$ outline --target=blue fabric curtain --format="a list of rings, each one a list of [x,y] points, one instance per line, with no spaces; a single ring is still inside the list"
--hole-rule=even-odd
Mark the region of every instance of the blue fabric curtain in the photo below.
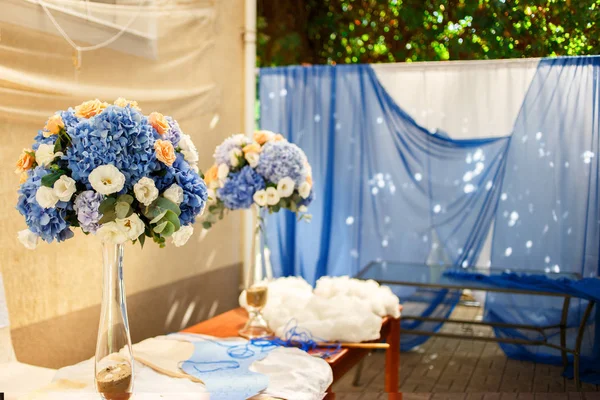
[[[600,109],[599,101],[600,57],[577,57],[571,58],[545,59],[541,61],[516,121],[507,156],[507,164],[498,211],[495,218],[492,252],[492,265],[518,270],[575,272],[585,277],[599,276],[600,224],[598,196],[599,115]],[[535,322],[539,325],[554,325],[561,321],[562,298],[489,294],[486,303],[486,320],[515,323]],[[588,375],[588,379],[600,384],[600,342],[594,339],[600,338],[600,314],[596,311],[592,322],[585,336],[583,354],[587,359],[584,363],[589,372],[596,370],[595,378]],[[561,360],[559,352],[544,347],[503,345],[504,352],[513,357],[559,364]],[[576,329],[587,301],[574,299],[571,304],[567,343],[573,348],[576,337]],[[532,337],[536,334],[497,329],[496,335],[507,337]],[[560,344],[558,330],[550,338],[555,343]]]
[[[512,269],[576,272],[586,277],[599,276],[600,227],[598,174],[600,98],[600,57],[593,57],[542,59],[509,138],[482,140],[452,140],[441,133],[431,133],[421,127],[388,96],[369,66],[323,66],[262,69],[260,76],[261,127],[282,133],[305,150],[314,170],[316,198],[310,209],[314,219],[311,224],[297,223],[292,214],[284,213],[271,217],[268,234],[277,275],[299,275],[312,282],[324,275],[354,275],[371,260],[473,265],[493,220],[494,226],[492,265]],[[486,320],[550,325],[559,323],[562,300],[527,296],[489,294],[486,301]],[[457,302],[458,294],[445,291],[419,291],[396,288],[396,293],[413,308],[406,311],[412,315],[447,316]],[[600,312],[595,312],[585,338],[585,364],[599,371],[600,349]],[[554,363],[560,363],[559,353],[544,347],[502,346],[510,357]],[[581,299],[571,303],[570,327],[576,327],[587,302]],[[422,338],[403,336],[403,350],[422,342]],[[527,333],[497,329],[498,336],[523,337]],[[403,327],[436,330],[439,325],[411,323]],[[572,347],[576,336],[571,328],[567,337]],[[550,338],[558,342],[558,332]]]
[[[508,139],[470,140],[451,140],[442,134],[433,134],[416,124],[414,120],[395,104],[379,83],[369,65],[332,67],[324,66],[262,69],[260,78],[261,128],[280,132],[304,149],[313,168],[316,198],[310,208],[313,218],[311,223],[297,223],[292,213],[282,213],[271,217],[268,233],[274,269],[278,275],[299,275],[313,283],[322,275],[354,275],[371,260],[396,260],[421,263],[472,264],[476,259],[490,226],[499,197]],[[447,316],[458,301],[459,292],[395,288],[411,315]],[[427,338],[402,335],[402,346],[406,350]],[[423,330],[438,330],[438,324],[414,322],[404,326]]]

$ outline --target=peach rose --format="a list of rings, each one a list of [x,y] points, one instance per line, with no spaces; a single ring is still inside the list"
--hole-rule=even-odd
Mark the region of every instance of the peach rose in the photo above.
[[[172,166],[176,159],[175,151],[173,146],[171,142],[166,140],[156,140],[154,147],[157,159],[163,163],[168,166]]]
[[[309,183],[309,184],[312,188],[313,183],[313,180],[311,175],[308,175],[306,179],[306,182]]]
[[[253,137],[254,141],[261,145],[263,145],[267,142],[273,139],[274,135],[274,133],[269,131],[263,130],[259,131],[255,131]]]
[[[277,142],[278,141],[282,141],[286,139],[280,134],[276,134],[273,140],[273,141]]]
[[[34,153],[32,149],[24,149],[16,164],[16,168],[15,173],[19,174],[24,172],[32,168],[35,162],[35,157]]]
[[[208,185],[212,182],[218,180],[218,167],[215,163],[215,165],[211,166],[206,172],[204,176],[204,180],[207,185]]]
[[[64,124],[60,115],[56,114],[55,114],[48,119],[48,121],[43,129],[44,129],[43,134],[44,137],[51,137],[49,136],[54,135],[59,134],[60,130],[64,128]]]
[[[244,154],[251,153],[260,153],[261,151],[261,146],[257,143],[252,143],[248,145],[247,145],[242,148],[242,150]]]
[[[137,101],[134,101],[128,100],[122,97],[120,97],[114,101],[114,105],[125,108],[125,107],[130,106],[130,108],[134,109],[138,111],[141,111],[141,109],[138,105]]]
[[[148,121],[159,134],[162,135],[168,132],[170,128],[168,122],[164,116],[163,114],[156,112],[152,112],[148,117]]]
[[[75,107],[75,116],[82,118],[90,118],[101,113],[108,105],[108,104],[97,99],[91,100],[84,102],[78,106]]]

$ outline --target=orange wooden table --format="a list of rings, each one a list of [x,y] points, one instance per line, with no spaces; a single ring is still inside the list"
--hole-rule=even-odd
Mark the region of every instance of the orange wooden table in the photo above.
[[[400,319],[385,317],[382,324],[381,337],[391,346],[386,350],[385,373],[385,392],[392,394],[398,393],[399,367],[400,327]],[[246,323],[248,316],[246,311],[242,308],[236,308],[193,326],[186,329],[182,332],[202,334],[218,337],[234,337],[238,336],[238,332]],[[342,348],[341,351],[330,357],[325,359],[330,365],[333,371],[334,382],[341,378],[341,377],[360,361],[369,354],[370,350],[366,349]]]

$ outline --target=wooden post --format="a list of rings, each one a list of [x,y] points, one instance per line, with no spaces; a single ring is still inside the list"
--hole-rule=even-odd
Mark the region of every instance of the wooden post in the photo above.
[[[386,352],[385,377],[385,391],[390,394],[390,399],[401,399],[401,395],[399,395],[399,368],[400,346],[400,318],[396,319],[391,319],[386,341],[390,345]]]

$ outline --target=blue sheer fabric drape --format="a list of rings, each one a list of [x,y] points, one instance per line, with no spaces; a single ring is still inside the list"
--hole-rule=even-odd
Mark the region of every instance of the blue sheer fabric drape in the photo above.
[[[545,59],[541,61],[516,121],[507,156],[507,165],[498,210],[495,218],[492,251],[492,265],[518,270],[575,272],[585,277],[599,276],[600,225],[598,195],[598,176],[600,92],[598,82],[600,75],[600,57],[576,57],[571,58]],[[486,303],[486,318],[492,321],[552,325],[560,323],[562,298],[489,294]],[[597,376],[589,376],[587,380],[600,383],[600,343],[594,338],[600,338],[600,314],[596,311],[584,339],[583,356],[587,358],[583,365],[590,371],[595,369]],[[508,355],[522,359],[561,363],[560,353],[545,347],[501,345]],[[587,301],[574,299],[571,303],[567,343],[572,349],[576,338],[576,329]],[[534,336],[536,334],[507,330],[496,330],[496,334],[503,337]],[[559,335],[556,330],[550,340],[559,345]]]
[[[322,275],[354,275],[369,262],[375,260],[397,260],[411,262],[468,265],[475,261],[487,234],[499,199],[508,139],[452,140],[442,134],[432,133],[422,128],[393,101],[380,84],[369,65],[332,67],[324,66],[262,69],[260,78],[261,128],[280,132],[304,149],[313,168],[316,197],[310,208],[313,218],[312,223],[297,222],[291,213],[281,213],[272,217],[268,232],[273,265],[277,275],[299,275],[313,283]],[[439,290],[395,288],[410,315],[447,316],[458,300],[459,293]],[[427,339],[402,335],[402,348],[407,349]],[[440,324],[416,322],[403,326],[423,330],[437,330]]]

